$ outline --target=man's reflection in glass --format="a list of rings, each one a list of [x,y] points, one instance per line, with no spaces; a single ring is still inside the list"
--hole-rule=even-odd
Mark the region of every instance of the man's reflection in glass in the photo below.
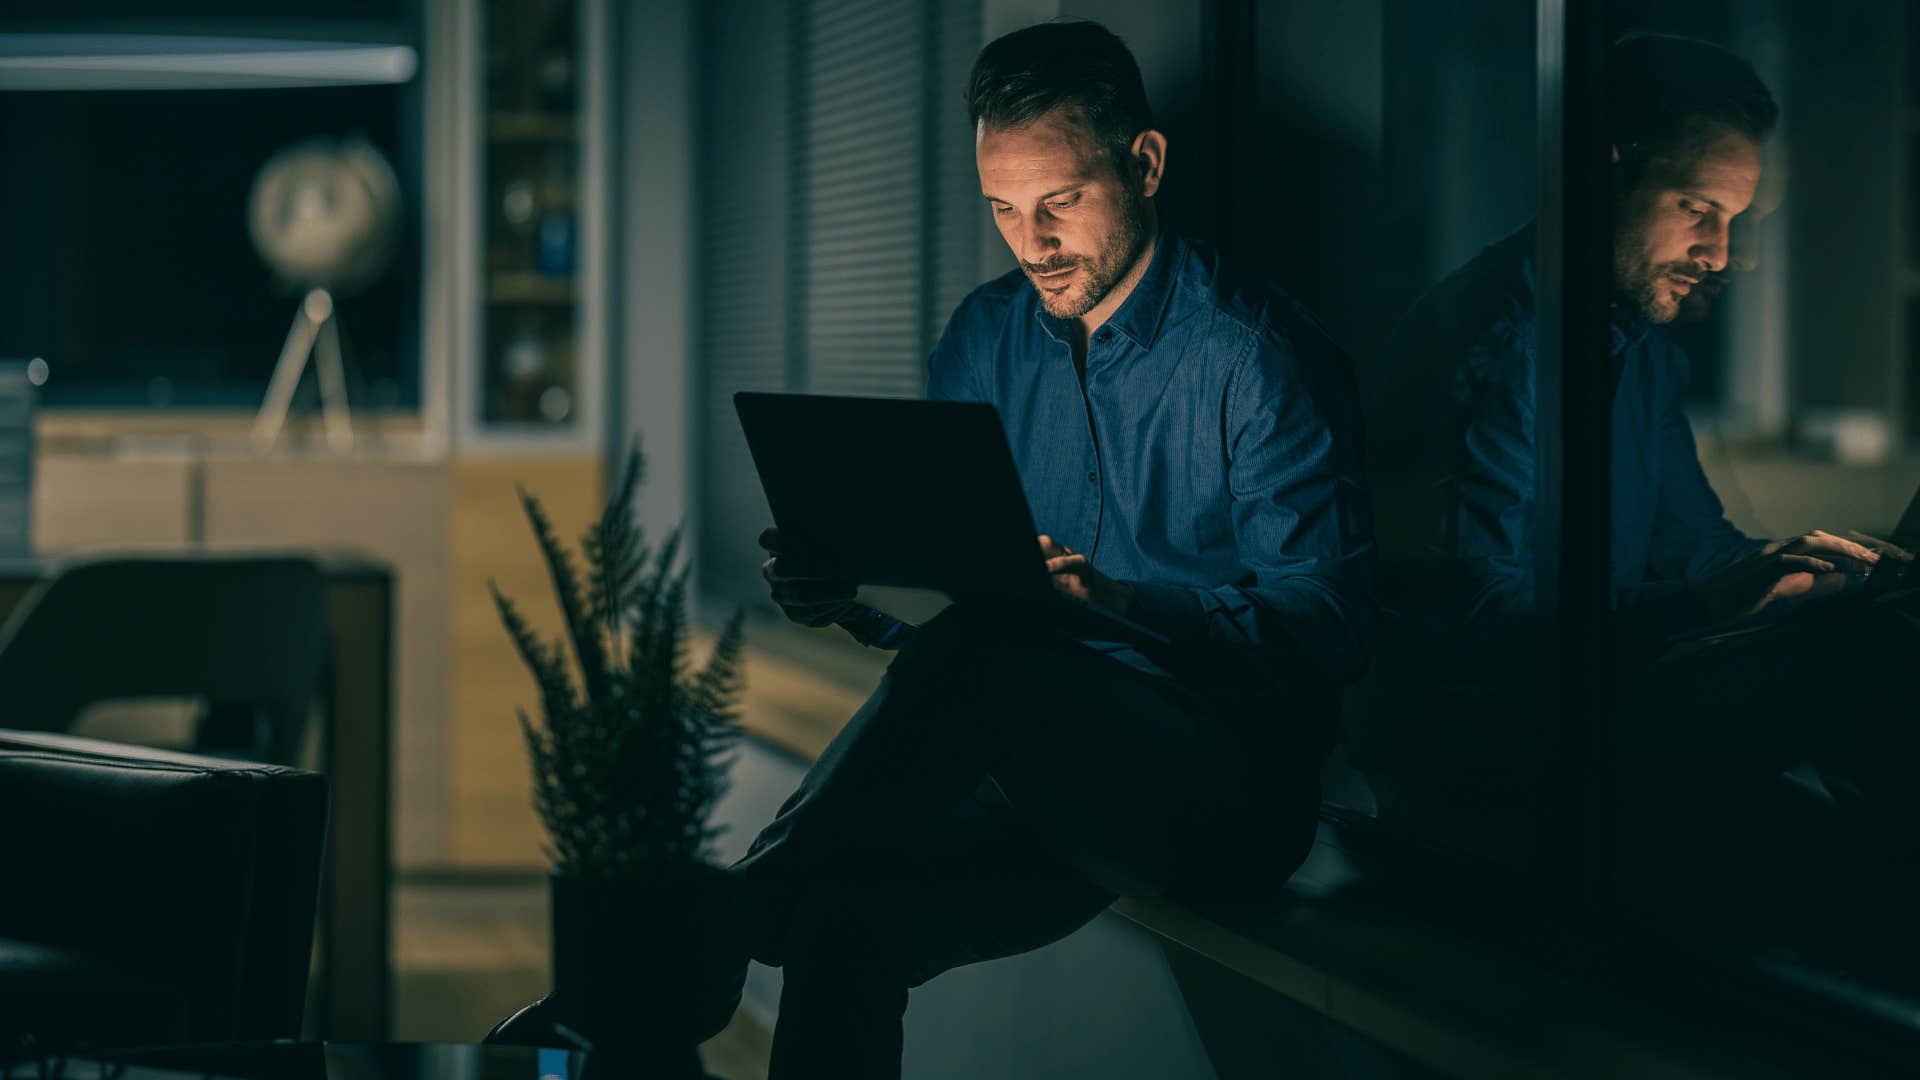
[[[1874,771],[1867,759],[1914,742],[1895,728],[1841,716],[1829,682],[1805,678],[1810,626],[1834,635],[1827,607],[1744,635],[1714,634],[1834,593],[1880,564],[1911,561],[1897,546],[1868,536],[1817,531],[1780,539],[1750,538],[1729,522],[1701,467],[1683,406],[1686,360],[1661,327],[1700,314],[1726,283],[1734,224],[1753,206],[1778,108],[1745,61],[1704,41],[1635,32],[1616,41],[1608,60],[1608,124],[1612,144],[1611,497],[1610,573],[1624,688],[1610,743],[1621,772],[1618,840],[1634,871],[1666,882],[1764,864],[1788,843],[1817,844],[1780,777],[1797,766],[1813,765],[1846,783],[1813,784],[1829,810],[1841,797],[1887,786],[1852,782]],[[1535,463],[1537,357],[1535,227],[1529,223],[1447,278],[1410,310],[1389,344],[1388,397],[1370,432],[1379,451],[1383,549],[1398,565],[1398,595],[1433,679],[1512,687],[1536,624]],[[1451,720],[1525,728],[1533,700],[1522,692],[1504,699],[1506,709]],[[1821,647],[1849,651],[1862,635],[1852,630]],[[1689,885],[1691,897],[1725,896]]]
[[[1821,577],[1879,560],[1881,544],[1817,531],[1771,542],[1748,538],[1729,523],[1697,460],[1694,439],[1683,410],[1685,359],[1659,328],[1718,292],[1729,264],[1732,223],[1752,205],[1761,174],[1761,149],[1778,115],[1769,92],[1742,60],[1706,42],[1640,33],[1617,42],[1610,63],[1614,172],[1613,312],[1609,359],[1614,373],[1612,578],[1622,618],[1663,632],[1737,617],[1824,586]],[[1464,610],[1471,618],[1533,612],[1535,229],[1531,224],[1494,245],[1423,298],[1406,317],[1390,345],[1396,380],[1427,402],[1418,448],[1440,452],[1425,463],[1429,506],[1440,514],[1439,548],[1459,563]]]

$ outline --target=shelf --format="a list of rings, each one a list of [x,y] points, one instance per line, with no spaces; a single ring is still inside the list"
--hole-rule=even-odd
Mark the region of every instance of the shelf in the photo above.
[[[487,283],[487,301],[496,304],[532,304],[569,305],[575,302],[574,280],[569,277],[554,277],[528,272],[498,272],[489,275]]]
[[[622,0],[485,0],[485,18],[475,19],[470,68],[481,109],[476,137],[480,174],[475,187],[482,201],[471,209],[478,232],[471,272],[478,275],[478,348],[469,352],[456,421],[462,454],[548,456],[560,453],[595,456],[605,418],[599,389],[607,361],[602,331],[608,263],[600,248],[583,240],[600,223],[609,123],[601,104],[608,100],[614,50],[609,25]],[[539,375],[515,382],[505,373],[534,366],[535,343],[547,354]],[[544,392],[549,412],[566,412],[558,423],[546,420],[539,405]]]
[[[566,114],[530,112],[501,112],[490,115],[487,124],[488,140],[501,142],[572,141],[576,136],[576,122],[574,116]]]

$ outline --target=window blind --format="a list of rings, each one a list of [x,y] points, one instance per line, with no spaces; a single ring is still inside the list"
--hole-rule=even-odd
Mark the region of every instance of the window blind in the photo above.
[[[742,388],[867,396],[918,396],[923,392],[927,355],[954,306],[977,283],[979,198],[963,95],[965,73],[981,43],[979,0],[816,0],[787,4],[755,0],[728,0],[711,6],[703,28],[701,198],[698,226],[701,346],[700,575],[702,594],[724,603],[766,603],[755,537],[771,521],[733,412],[731,395]]]
[[[757,569],[765,554],[755,545],[759,530],[772,521],[731,403],[736,390],[787,390],[789,203],[789,16],[783,0],[716,0],[705,7],[698,92],[702,138],[696,236],[699,369],[695,374],[699,400],[695,565],[702,597],[711,596],[728,607],[756,591],[764,595]]]
[[[800,212],[806,228],[799,309],[807,391],[834,394],[913,396],[921,390],[924,289],[928,271],[924,239],[928,190],[924,169],[928,136],[922,99],[928,27],[923,5],[887,0],[813,0],[805,53],[807,106],[803,137],[796,141]]]

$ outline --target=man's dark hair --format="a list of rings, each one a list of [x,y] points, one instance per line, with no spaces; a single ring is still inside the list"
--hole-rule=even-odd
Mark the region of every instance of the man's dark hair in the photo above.
[[[1685,151],[1690,143],[1717,127],[1731,129],[1761,144],[1773,133],[1779,110],[1767,88],[1747,62],[1724,48],[1696,39],[1633,30],[1613,43],[1607,62],[1608,133],[1624,164],[1637,173],[1651,159]]]
[[[1055,20],[1010,33],[987,44],[975,60],[965,93],[972,123],[998,129],[1020,128],[1063,106],[1075,110],[1097,143],[1123,161],[1136,135],[1154,126],[1138,64],[1122,40],[1100,24],[1083,20]]]

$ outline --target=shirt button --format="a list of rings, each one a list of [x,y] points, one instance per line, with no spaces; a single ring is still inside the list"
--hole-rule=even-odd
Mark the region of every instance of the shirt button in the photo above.
[[[1098,483],[1098,476],[1097,471],[1090,470],[1087,474],[1087,478],[1090,483]]]

